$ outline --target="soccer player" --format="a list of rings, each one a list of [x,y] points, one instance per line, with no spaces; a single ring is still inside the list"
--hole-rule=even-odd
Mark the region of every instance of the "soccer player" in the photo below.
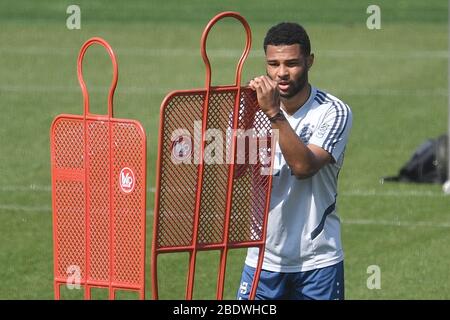
[[[281,23],[274,26],[267,32],[264,42],[267,75],[262,75],[251,80],[249,85],[256,93],[261,110],[268,116],[274,130],[278,130],[279,138],[275,149],[274,170],[270,209],[267,231],[266,249],[259,283],[255,299],[344,299],[344,276],[343,253],[340,234],[340,222],[337,211],[337,183],[339,172],[343,164],[345,149],[352,124],[352,114],[348,105],[330,94],[311,85],[308,80],[308,73],[314,61],[309,38],[303,27],[295,23]],[[258,248],[249,248],[238,291],[238,299],[248,299],[258,256]]]

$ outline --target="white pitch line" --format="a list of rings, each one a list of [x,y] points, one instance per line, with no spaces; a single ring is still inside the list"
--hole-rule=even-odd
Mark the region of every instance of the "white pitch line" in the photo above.
[[[70,92],[77,93],[81,93],[81,90],[79,86],[70,86],[48,85],[20,85],[0,84],[0,92],[27,93],[66,93]],[[167,94],[174,89],[151,86],[147,88],[145,87],[117,87],[116,91],[125,94]],[[90,86],[88,90],[91,93],[104,93],[109,91],[109,87]]]
[[[30,184],[32,185],[24,186],[1,186],[0,188],[0,192],[31,192],[50,192],[51,190],[51,186],[49,185],[40,185]]]
[[[352,190],[340,193],[338,195],[346,196],[369,197],[377,196],[388,197],[446,197],[447,195],[442,192],[425,191],[409,190],[402,190],[404,191],[396,190],[383,191],[369,190],[365,190],[355,189],[357,190]]]
[[[447,195],[441,192],[437,192],[426,190],[422,191],[414,190],[391,190],[385,191],[369,190],[355,189],[339,193],[339,196],[352,197],[376,197],[380,196],[385,197],[446,197]],[[51,185],[45,185],[31,184],[26,186],[16,186],[12,185],[8,186],[0,186],[0,193],[6,193],[11,192],[15,193],[24,192],[51,192]],[[146,192],[153,193],[156,191],[155,187],[148,187]]]
[[[342,224],[361,225],[380,225],[398,227],[421,227],[444,228],[450,228],[450,222],[441,222],[437,223],[426,221],[419,221],[415,222],[403,221],[379,220],[363,219],[341,219]]]
[[[10,204],[4,205],[6,204],[0,204],[0,212],[3,211],[14,211],[30,213],[43,213],[41,212],[47,213],[51,213],[52,211],[52,207],[50,206],[25,206]],[[148,216],[153,216],[153,210],[149,209],[145,211]]]
[[[52,208],[49,206],[27,206],[13,205],[15,204],[10,205],[0,204],[0,211],[11,211],[30,212],[51,212]]]
[[[41,185],[31,184],[27,186],[0,186],[0,193],[15,192],[51,192],[51,186],[49,185]],[[147,188],[147,192],[155,193],[155,188],[153,187],[148,187],[150,188]]]
[[[399,96],[416,97],[439,96],[448,96],[448,92],[447,89],[441,88],[435,88],[428,90],[421,89],[413,90],[391,89],[343,89],[345,90],[335,89],[331,88],[325,90],[331,92],[334,94],[339,95],[362,96],[383,96],[392,97]]]
[[[345,224],[354,225],[375,225],[397,227],[407,227],[416,228],[420,227],[431,228],[450,228],[450,222],[443,222],[437,223],[426,221],[419,221],[415,222],[405,221],[381,220],[361,219],[341,219],[341,221],[345,226]],[[53,209],[49,206],[29,206],[7,205],[0,205],[0,211],[15,211],[31,213],[41,213],[39,212],[51,213]],[[145,211],[148,216],[153,216],[153,210],[150,209]]]
[[[410,50],[396,51],[374,50],[349,50],[327,49],[321,49],[314,52],[316,56],[330,57],[335,58],[355,58],[359,57],[384,59],[388,58],[393,59],[421,59],[425,58],[430,59],[448,59],[448,52],[445,50],[422,50],[416,51]],[[151,49],[145,48],[134,47],[115,50],[117,55],[130,56],[157,57],[201,57],[199,48],[159,48]],[[19,47],[6,47],[0,48],[0,53],[19,55],[58,55],[62,56],[69,55],[77,55],[79,48],[42,47],[28,46]],[[209,49],[207,54],[211,57],[224,58],[235,58],[240,57],[242,53],[242,49]],[[249,58],[260,58],[264,56],[264,51],[261,49],[251,51]]]
[[[447,89],[441,88],[436,88],[428,90],[416,89],[418,90],[386,89],[356,90],[348,89],[343,89],[345,90],[331,88],[326,90],[338,95],[361,96],[385,96],[390,97],[394,96],[403,97],[418,97],[441,96],[445,97],[448,96]],[[82,90],[77,86],[42,85],[22,85],[0,84],[0,92],[25,93],[78,93]],[[148,94],[167,94],[175,89],[152,86],[146,87],[138,87],[132,86],[130,87],[118,87],[116,91],[125,94],[133,94],[137,95]],[[99,87],[93,86],[88,88],[90,93],[103,93],[108,92],[109,87]]]

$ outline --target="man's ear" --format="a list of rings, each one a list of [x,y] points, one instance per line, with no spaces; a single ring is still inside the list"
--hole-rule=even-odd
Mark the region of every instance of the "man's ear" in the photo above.
[[[308,71],[312,66],[314,62],[314,54],[312,54],[308,56],[306,60],[307,66]]]

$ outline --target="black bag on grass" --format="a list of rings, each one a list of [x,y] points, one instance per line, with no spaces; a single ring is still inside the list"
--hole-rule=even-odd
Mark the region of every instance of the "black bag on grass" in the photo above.
[[[385,181],[413,182],[422,183],[437,183],[442,184],[447,180],[448,162],[448,137],[446,134],[434,139],[429,139],[419,146],[415,151],[410,159],[400,170],[398,176],[386,177],[381,180]]]

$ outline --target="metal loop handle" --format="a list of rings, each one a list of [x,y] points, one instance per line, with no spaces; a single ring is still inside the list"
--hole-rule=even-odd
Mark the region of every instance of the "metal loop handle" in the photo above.
[[[82,62],[85,54],[88,47],[94,44],[99,44],[104,47],[107,51],[112,61],[113,69],[113,77],[109,91],[108,100],[108,116],[112,118],[113,116],[113,98],[118,79],[118,67],[116,58],[114,53],[111,47],[104,39],[97,37],[93,37],[84,43],[80,51],[77,62],[77,73],[80,86],[83,94],[84,104],[84,115],[89,115],[89,95],[83,78],[82,71]]]
[[[206,48],[206,43],[209,32],[215,23],[222,19],[227,17],[231,17],[236,19],[240,21],[244,27],[246,32],[246,45],[243,53],[240,58],[236,68],[235,86],[240,86],[241,78],[241,73],[243,64],[249,53],[251,46],[252,39],[251,34],[251,30],[249,25],[245,19],[237,12],[227,11],[228,12],[223,12],[217,15],[209,21],[203,32],[201,40],[201,54],[206,67],[206,88],[210,88],[211,84],[211,67],[209,59],[207,55]]]

